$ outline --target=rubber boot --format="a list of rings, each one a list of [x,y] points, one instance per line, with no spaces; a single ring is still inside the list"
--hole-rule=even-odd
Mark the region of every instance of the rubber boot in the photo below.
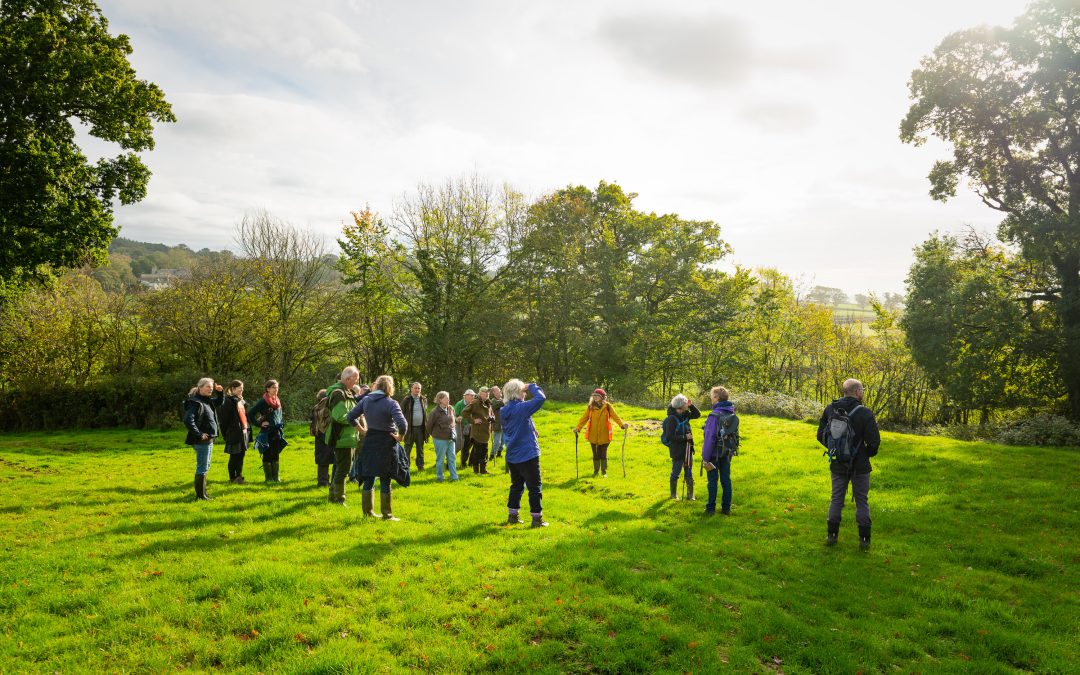
[[[686,488],[687,486],[687,494],[686,501],[696,501],[694,493],[694,481],[687,481]]]
[[[392,511],[392,494],[388,493],[380,492],[381,500],[381,505],[382,519],[388,521],[399,521],[400,519],[393,516]]]
[[[373,502],[373,491],[369,490],[364,490],[362,493],[362,505],[363,515],[369,517],[375,517]]]
[[[678,483],[678,479],[670,479],[670,499],[674,500],[678,500],[678,494],[677,489]]]
[[[860,541],[859,546],[860,550],[865,552],[869,550],[871,542],[871,530],[870,526],[860,526],[858,528]]]
[[[208,476],[203,475],[202,480],[202,498],[208,501],[213,498],[208,494]]]
[[[593,476],[594,478],[599,475],[600,467],[600,461],[594,457],[593,462],[593,467],[594,471]]]
[[[317,464],[317,487],[328,487],[330,483],[329,478],[329,469],[328,465],[322,464]]]
[[[482,453],[479,461],[480,469],[479,473],[484,475],[488,475],[489,473],[487,470],[487,461],[486,452]]]
[[[206,479],[205,475],[195,475],[194,487],[197,500],[208,501],[212,499],[207,494],[205,489],[206,485]]]
[[[838,540],[838,535],[840,527],[840,522],[836,521],[827,521],[827,535],[826,546],[835,546]]]
[[[330,483],[328,491],[328,503],[336,503],[336,497],[337,487],[335,483]]]
[[[276,461],[272,463],[273,481],[276,482],[280,482],[280,478],[279,474],[280,468],[280,461]]]
[[[601,473],[603,477],[607,477],[607,472],[608,462],[606,458],[602,458],[600,461],[600,465]]]
[[[264,476],[265,482],[272,482],[273,479],[272,474],[272,467],[271,463],[267,462],[263,462],[262,467],[263,465]]]
[[[538,515],[533,515],[532,518],[531,528],[535,528],[546,527],[550,524],[543,520],[542,514]]]

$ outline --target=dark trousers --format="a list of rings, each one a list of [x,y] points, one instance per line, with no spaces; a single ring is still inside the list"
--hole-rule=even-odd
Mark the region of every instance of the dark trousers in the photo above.
[[[469,440],[470,449],[469,460],[469,465],[473,467],[475,471],[486,470],[488,448],[486,442],[481,442],[474,439]]]
[[[233,480],[242,475],[245,452],[240,452],[240,453],[230,454],[229,456],[228,467],[229,479]]]
[[[413,445],[416,449],[416,465],[417,469],[422,471],[425,465],[424,451],[425,439],[425,430],[418,428],[410,428],[406,433],[403,439],[403,446],[411,461]]]
[[[838,526],[841,521],[842,511],[846,501],[848,485],[850,481],[856,506],[856,520],[859,527],[869,529],[871,525],[871,520],[868,502],[868,494],[870,487],[870,474],[868,473],[850,476],[846,473],[833,473],[831,474],[832,488],[832,495],[828,515],[828,523]]]
[[[607,453],[609,444],[591,444],[594,473],[594,477],[599,471],[606,475],[607,471]]]
[[[732,502],[732,486],[730,476],[731,457],[729,457],[714,464],[716,468],[707,472],[708,494],[708,500],[706,506],[706,511],[715,511],[718,488],[718,483],[722,486],[723,492],[721,503],[721,508],[724,512],[729,510]]]
[[[530,511],[533,516],[538,516],[542,514],[542,486],[539,457],[527,461],[515,464],[507,463],[511,479],[511,485],[507,505],[509,510],[515,514],[519,511],[522,494],[528,488],[529,496]]]
[[[334,452],[335,460],[332,474],[330,482],[330,501],[335,502],[339,502],[344,501],[345,495],[345,484],[348,477],[351,465],[353,461],[354,448],[349,447],[345,448],[335,448]]]
[[[380,491],[383,494],[391,494],[392,479],[389,478],[379,477]],[[374,477],[363,477],[362,489],[368,492],[373,491],[374,485],[376,478]]]
[[[462,445],[461,450],[460,467],[463,468],[469,465],[470,458],[470,454],[473,442],[471,438],[466,437]]]

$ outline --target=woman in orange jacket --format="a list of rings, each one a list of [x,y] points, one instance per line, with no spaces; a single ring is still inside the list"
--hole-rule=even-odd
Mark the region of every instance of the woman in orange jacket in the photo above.
[[[578,434],[582,428],[587,426],[586,435],[592,449],[594,472],[594,477],[601,473],[606,478],[607,466],[607,449],[613,435],[612,421],[623,429],[628,428],[628,424],[623,422],[607,399],[606,392],[598,387],[592,394],[589,405],[574,429],[574,433]]]

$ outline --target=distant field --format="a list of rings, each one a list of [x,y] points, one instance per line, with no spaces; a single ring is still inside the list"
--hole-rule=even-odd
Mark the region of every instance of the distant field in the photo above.
[[[225,484],[225,453],[215,448],[210,504],[192,501],[193,454],[180,432],[115,431],[15,434],[0,436],[2,563],[0,672],[59,672],[209,670],[323,673],[360,671],[719,672],[1076,672],[1080,656],[1080,457],[1077,450],[1018,448],[887,434],[873,477],[874,544],[868,555],[858,552],[852,508],[847,509],[839,547],[823,547],[828,473],[808,424],[753,417],[743,419],[743,452],[734,463],[734,515],[702,518],[703,503],[667,500],[668,459],[654,426],[658,411],[619,408],[634,425],[627,446],[627,478],[622,478],[617,435],[608,479],[591,479],[587,448],[581,448],[582,477],[575,480],[572,426],[581,407],[551,404],[539,416],[548,529],[504,526],[507,479],[498,464],[492,477],[467,474],[457,484],[436,484],[430,470],[394,494],[398,523],[361,520],[359,492],[349,489],[350,508],[331,507],[315,484],[310,439],[294,426],[282,464],[283,485],[267,486],[249,456],[246,487]]]

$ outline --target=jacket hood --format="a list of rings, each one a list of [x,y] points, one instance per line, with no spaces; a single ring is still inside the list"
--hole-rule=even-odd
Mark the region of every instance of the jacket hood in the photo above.
[[[381,390],[373,390],[368,393],[365,398],[382,398],[387,396],[385,392]]]
[[[837,408],[844,410],[849,413],[857,406],[863,404],[859,400],[851,396],[845,396],[833,401],[831,405]]]
[[[735,407],[733,401],[718,401],[712,408],[713,411],[719,413],[734,413]]]

